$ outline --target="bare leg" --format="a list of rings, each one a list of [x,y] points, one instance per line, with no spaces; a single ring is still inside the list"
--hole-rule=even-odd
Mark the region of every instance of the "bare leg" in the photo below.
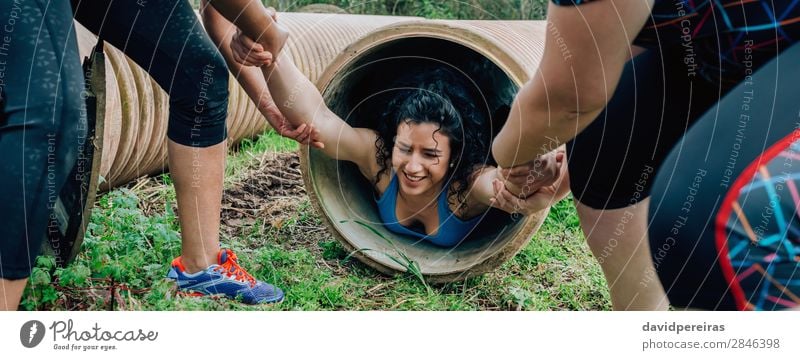
[[[0,311],[12,311],[17,310],[19,303],[27,282],[27,278],[16,280],[0,279]]]
[[[612,303],[614,310],[667,310],[668,302],[663,288],[657,276],[651,258],[647,233],[647,211],[649,203],[649,197],[636,205],[614,210],[599,210],[593,209],[576,201],[576,206],[582,228],[591,251],[600,263],[610,289]]]
[[[177,197],[178,211],[182,236],[182,260],[187,272],[193,273],[204,269],[218,261],[217,257],[220,249],[219,242],[219,232],[223,179],[227,146],[227,141],[209,147],[199,148],[181,145],[170,140],[168,144],[170,173],[173,180]]]

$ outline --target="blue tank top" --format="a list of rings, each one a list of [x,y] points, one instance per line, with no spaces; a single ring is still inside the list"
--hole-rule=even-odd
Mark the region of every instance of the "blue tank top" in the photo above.
[[[459,243],[473,230],[480,220],[480,215],[468,220],[460,220],[449,208],[447,197],[447,191],[443,191],[438,199],[437,210],[439,218],[439,225],[436,235],[428,235],[423,232],[417,231],[404,226],[398,221],[396,214],[396,209],[398,186],[397,174],[393,174],[389,185],[381,197],[377,200],[380,216],[384,226],[390,231],[398,234],[405,235],[428,241],[436,245],[444,247],[451,247]],[[447,184],[444,188],[449,188]]]

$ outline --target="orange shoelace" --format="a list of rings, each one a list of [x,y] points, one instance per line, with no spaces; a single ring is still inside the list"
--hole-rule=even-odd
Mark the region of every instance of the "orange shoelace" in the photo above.
[[[230,276],[232,275],[236,280],[241,281],[246,281],[250,283],[252,288],[256,283],[256,279],[240,266],[238,264],[236,255],[230,250],[226,250],[227,254],[227,261],[219,266],[222,268],[224,274]]]

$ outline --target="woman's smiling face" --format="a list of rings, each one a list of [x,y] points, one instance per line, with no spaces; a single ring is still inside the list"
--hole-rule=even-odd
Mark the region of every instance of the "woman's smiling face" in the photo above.
[[[404,195],[420,195],[429,193],[435,196],[442,189],[442,185],[448,171],[451,156],[450,139],[439,131],[439,125],[427,122],[421,123],[401,122],[397,130],[397,134],[392,152],[392,165],[399,179],[400,189]]]

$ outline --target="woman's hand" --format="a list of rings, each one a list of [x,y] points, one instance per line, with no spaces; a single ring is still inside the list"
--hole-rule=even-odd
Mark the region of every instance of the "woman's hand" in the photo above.
[[[271,66],[273,61],[273,54],[264,50],[263,46],[259,44],[244,34],[238,27],[232,38],[230,44],[233,56],[235,61],[245,66],[253,66],[257,67],[266,66]],[[277,11],[273,8],[269,6],[266,10],[270,17],[277,22]]]
[[[497,171],[498,177],[492,180],[493,194],[489,205],[512,214],[518,213],[528,215],[538,212],[550,206],[564,198],[569,193],[569,179],[564,146],[546,155],[549,159],[543,159],[545,167],[540,164],[534,168],[538,170],[538,174],[532,170],[532,167],[516,168]],[[521,182],[524,190],[532,191],[525,195],[524,191],[514,192],[508,188],[509,183],[519,185]],[[530,173],[534,173],[534,180],[527,177]],[[499,177],[505,171],[506,177]],[[533,186],[526,185],[530,181]]]
[[[536,192],[525,198],[520,198],[509,191],[505,186],[502,181],[495,179],[492,184],[493,185],[494,195],[490,200],[491,206],[512,214],[530,215],[540,211],[552,205],[563,197],[559,193],[559,184],[557,183],[542,187]]]
[[[508,169],[498,168],[498,178],[505,186],[510,193],[521,199],[524,199],[535,193],[540,189],[552,185],[561,178],[565,170],[565,149],[561,146],[560,148],[538,157],[533,161]]]

